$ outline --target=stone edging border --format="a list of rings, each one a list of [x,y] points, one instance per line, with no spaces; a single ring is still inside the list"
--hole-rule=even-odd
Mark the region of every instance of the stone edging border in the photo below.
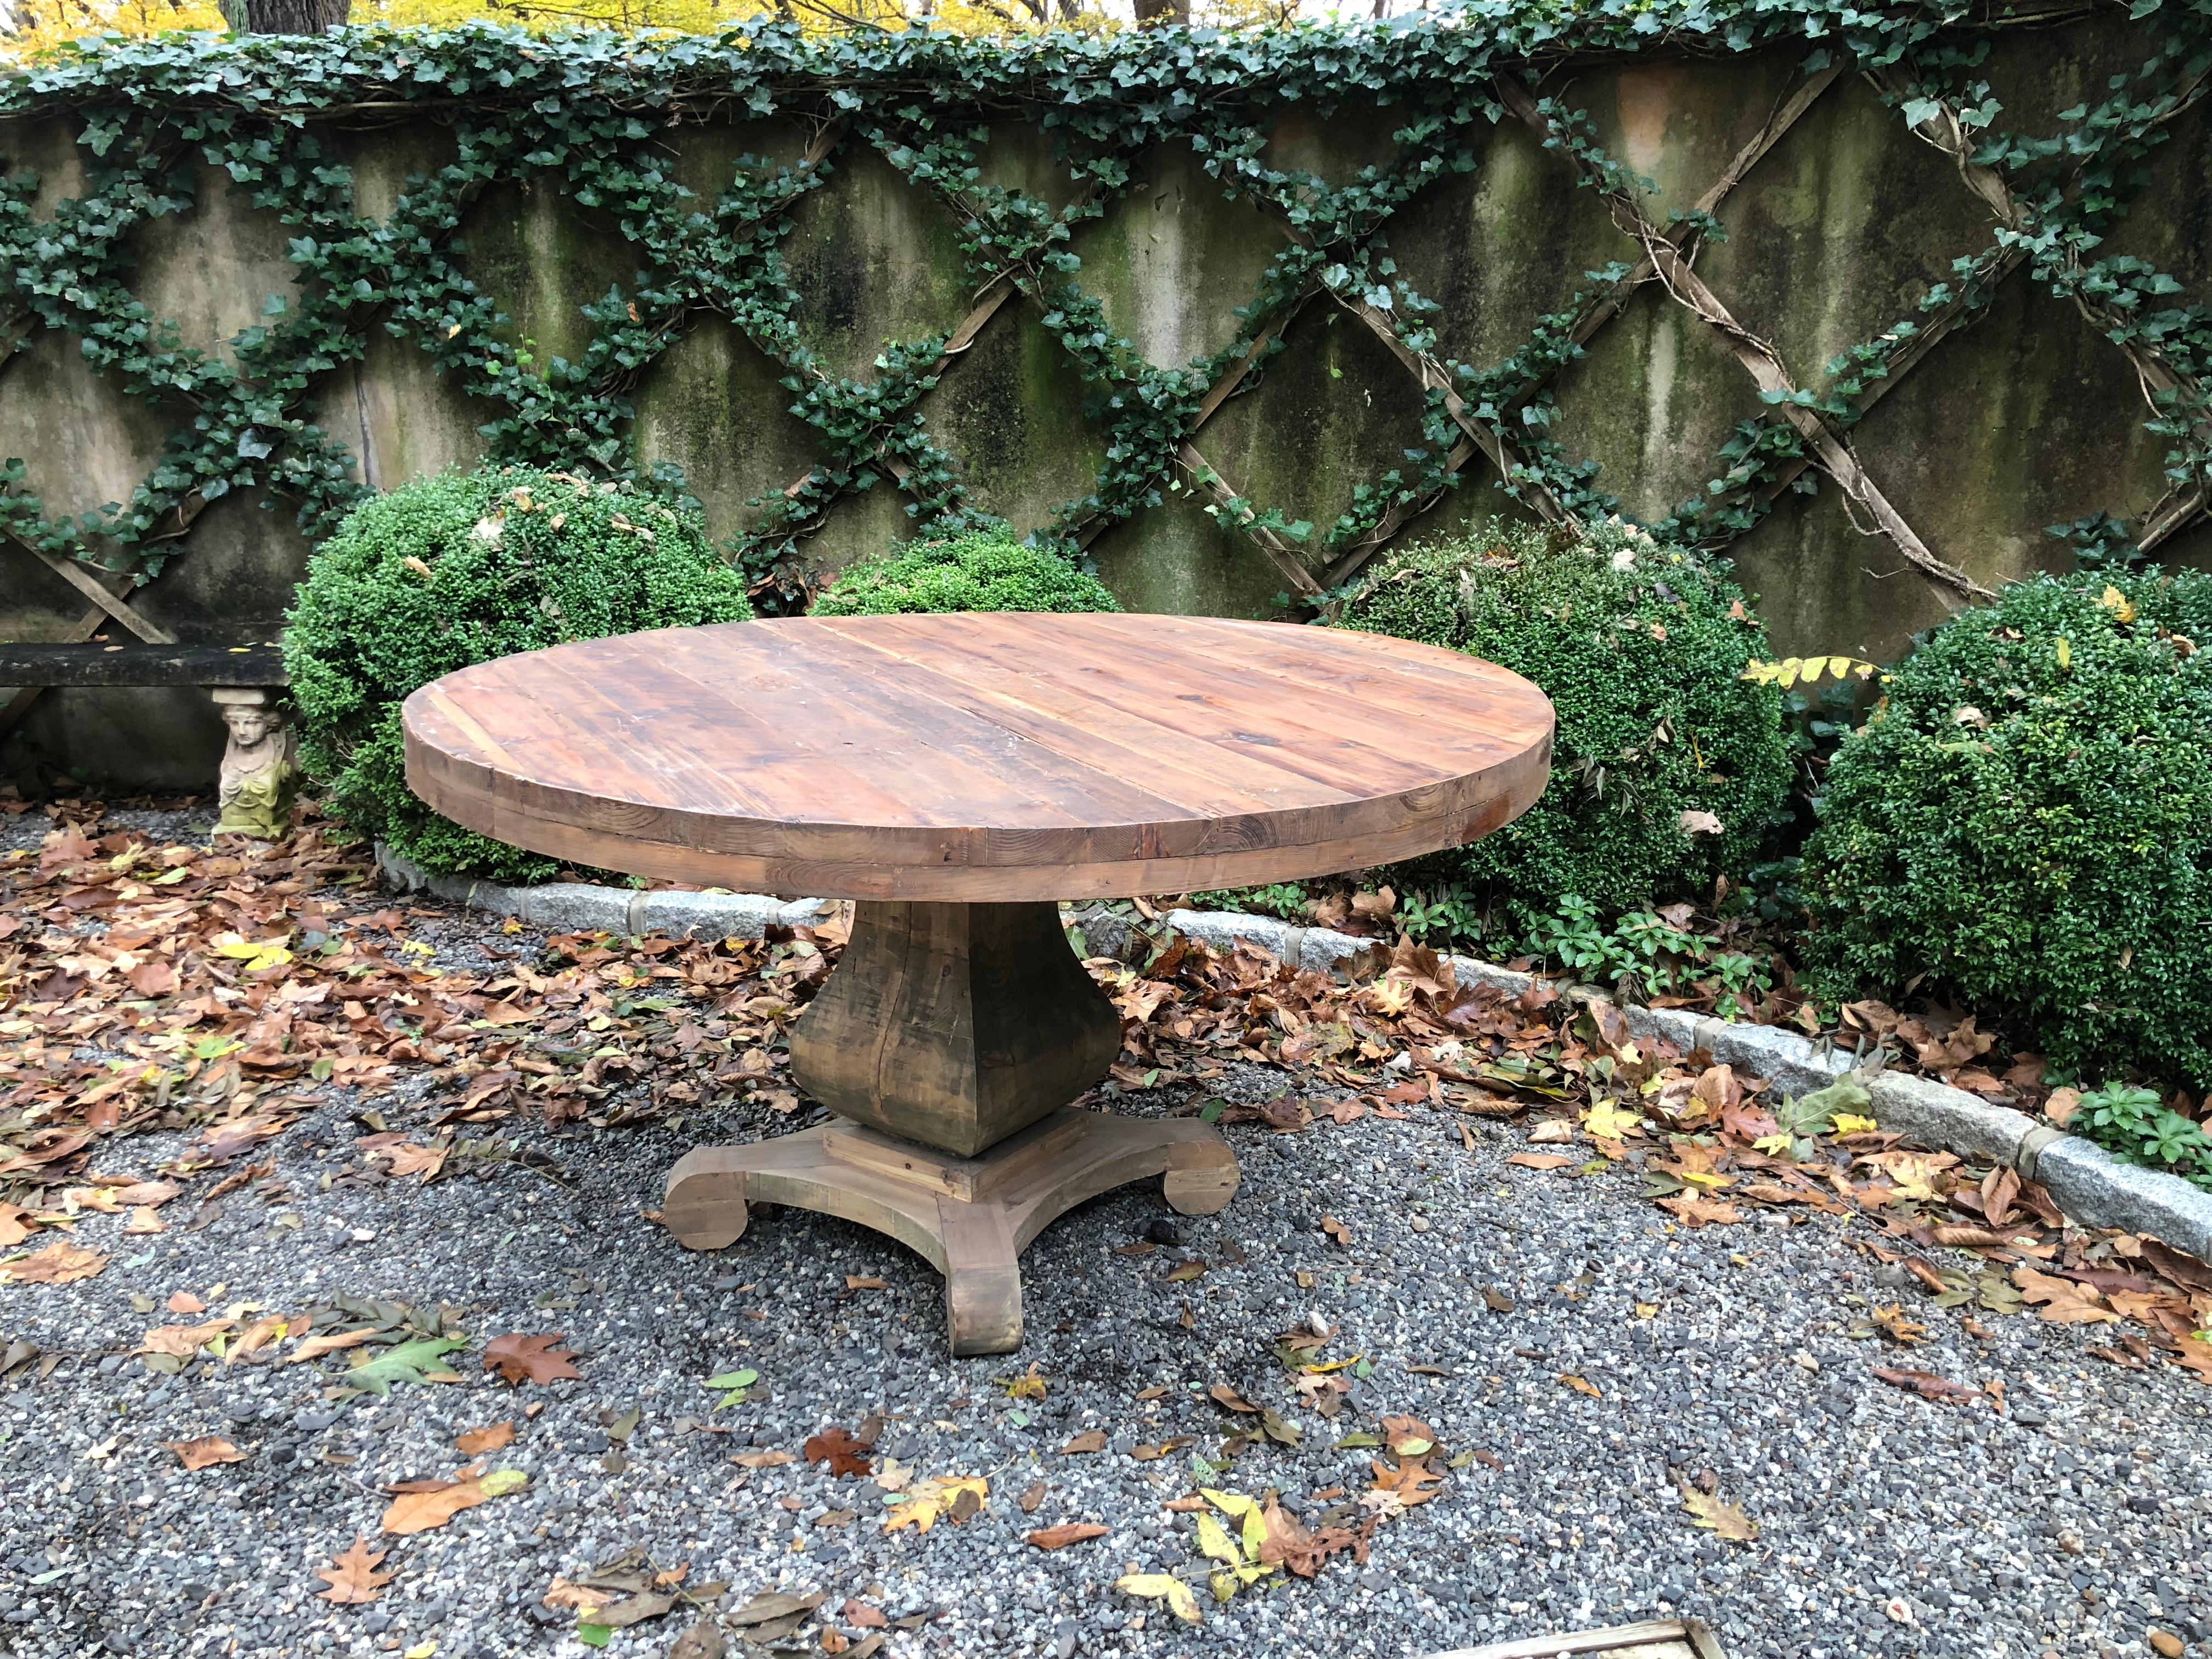
[[[2043,1184],[2065,1214],[2089,1224],[2147,1233],[2203,1261],[2212,1261],[2212,1195],[2171,1174],[2122,1163],[2087,1139],[1925,1077],[1883,1072],[1867,1079],[1875,1120],[1925,1146],[2001,1163]],[[820,920],[830,908],[824,901],[703,891],[635,891],[591,884],[566,883],[518,887],[431,874],[380,844],[377,861],[389,884],[546,928],[577,932],[758,938],[769,925],[802,926]],[[1626,1006],[1621,1011],[1632,1035],[1663,1036],[1686,1054],[1698,1048],[1795,1092],[1809,1092],[1853,1070],[1858,1058],[1784,1029],[1724,1021],[1682,1011]],[[1324,972],[1376,941],[1261,915],[1178,909],[1164,913],[1169,927],[1220,950],[1242,939],[1300,968]],[[1539,979],[1465,957],[1445,957],[1463,985],[1487,984],[1516,996]],[[1601,989],[1571,984],[1565,994],[1583,1004],[1612,1002]]]

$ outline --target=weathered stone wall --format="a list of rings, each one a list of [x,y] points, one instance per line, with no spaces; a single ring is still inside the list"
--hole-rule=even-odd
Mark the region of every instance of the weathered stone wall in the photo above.
[[[2070,557],[2044,527],[2100,510],[2134,517],[2160,497],[2163,450],[2126,357],[2022,272],[1982,319],[1948,338],[1884,398],[1851,440],[1869,471],[1936,554],[1991,585]],[[1746,326],[1774,345],[1799,385],[1819,388],[1830,355],[1881,332],[1994,236],[1990,212],[1864,82],[1846,76],[1734,188],[1697,268]],[[1509,118],[1486,135],[1476,171],[1436,184],[1395,215],[1389,249],[1415,289],[1439,303],[1437,356],[1483,365],[1510,355],[1600,267],[1638,253],[1564,159]],[[1419,385],[1350,311],[1309,304],[1260,378],[1204,427],[1199,447],[1241,495],[1324,527],[1422,438]],[[1717,452],[1738,422],[1769,411],[1717,332],[1649,284],[1560,378],[1553,436],[1637,517],[1660,517],[1724,469]],[[973,302],[951,212],[859,143],[838,151],[831,182],[802,199],[783,252],[806,339],[840,373],[867,378],[884,342],[952,329]],[[1224,346],[1289,227],[1249,198],[1230,200],[1187,148],[1150,155],[1141,185],[1075,236],[1080,280],[1151,362],[1176,367]],[[975,501],[1029,532],[1091,491],[1104,455],[1097,411],[1031,300],[1003,306],[920,406],[933,439],[958,459]],[[791,413],[781,369],[728,320],[699,315],[631,388],[639,459],[680,465],[722,536],[821,459],[818,434]],[[1936,592],[1826,486],[1790,497],[1734,550],[1783,649],[1893,656],[1945,611]],[[1655,184],[1644,205],[1656,219],[1696,201],[1801,80],[1796,52],[1589,69],[1549,88],[1592,112],[1598,142]],[[505,310],[508,336],[541,359],[578,356],[591,336],[580,307],[636,279],[635,257],[609,217],[535,181],[489,191],[460,224],[461,268]],[[20,457],[51,511],[80,512],[126,499],[186,411],[134,402],[85,366],[70,338],[41,334],[0,368],[0,458]],[[137,233],[137,295],[186,342],[221,353],[295,283],[283,227],[206,171],[191,208]],[[201,514],[180,554],[132,602],[188,641],[273,636],[310,550],[285,505],[233,496]],[[203,696],[184,692],[70,691],[46,696],[7,738],[0,769],[39,757],[112,785],[204,786],[213,776],[222,727]],[[476,458],[489,410],[436,374],[416,344],[376,329],[363,362],[330,376],[316,416],[374,487]],[[1281,573],[1189,493],[1170,493],[1090,544],[1103,576],[1131,609],[1276,616]],[[2178,119],[2123,239],[2197,289],[2212,270],[2206,120],[2201,107]],[[2014,122],[2030,125],[2098,90],[2136,45],[2103,21],[2068,32],[2022,32],[2001,41],[1988,69]],[[379,216],[452,150],[445,131],[431,121],[324,135],[351,168],[358,210]],[[680,178],[705,196],[749,156],[790,161],[807,134],[766,121],[672,126],[663,137]],[[1293,109],[1277,127],[1269,159],[1341,182],[1392,150],[1389,115],[1320,121]],[[0,540],[0,638],[67,639],[87,611],[82,598],[21,550]],[[839,505],[800,550],[810,568],[830,570],[908,533],[907,501],[889,477]],[[0,122],[0,159],[41,174],[40,212],[83,189],[75,131],[59,120]],[[1060,202],[1073,191],[1039,129],[1011,123],[992,131],[986,171]],[[1412,520],[1401,538],[1512,507],[1478,458],[1466,484]],[[2203,532],[2190,532],[2162,556],[2195,562]]]

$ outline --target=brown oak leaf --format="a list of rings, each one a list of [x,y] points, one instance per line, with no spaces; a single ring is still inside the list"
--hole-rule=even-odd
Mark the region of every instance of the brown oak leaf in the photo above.
[[[801,1452],[807,1462],[825,1463],[831,1476],[865,1475],[870,1473],[872,1442],[857,1438],[848,1429],[833,1425],[806,1439]]]
[[[373,1601],[395,1575],[374,1571],[386,1559],[385,1553],[369,1553],[363,1539],[357,1537],[349,1549],[334,1558],[331,1566],[316,1570],[317,1575],[328,1582],[328,1588],[315,1594],[320,1598],[340,1605],[358,1605]]]
[[[564,1339],[560,1333],[536,1336],[512,1334],[495,1338],[487,1343],[483,1355],[484,1369],[497,1371],[506,1382],[518,1386],[526,1380],[543,1385],[564,1378],[581,1380],[572,1362],[575,1355],[557,1346]]]

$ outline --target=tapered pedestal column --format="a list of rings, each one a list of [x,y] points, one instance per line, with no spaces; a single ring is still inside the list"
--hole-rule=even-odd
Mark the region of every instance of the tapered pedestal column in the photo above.
[[[791,1036],[792,1075],[811,1096],[832,1111],[897,1137],[970,1158],[1061,1106],[1104,1078],[1121,1047],[1119,1013],[1074,956],[1052,903],[861,902],[838,965]]]
[[[1018,1254],[1052,1219],[1094,1195],[1146,1176],[1164,1176],[1168,1203],[1182,1213],[1214,1213],[1228,1204],[1240,1179],[1234,1157],[1217,1130],[1193,1119],[1129,1119],[1067,1108],[1066,1103],[1103,1079],[1120,1048],[1119,1014],[1070,951],[1054,906],[1046,904],[862,903],[841,962],[793,1032],[793,1075],[814,1098],[849,1121],[754,1145],[698,1148],[672,1170],[662,1217],[680,1243],[696,1249],[721,1249],[744,1234],[750,1202],[785,1203],[844,1217],[889,1234],[929,1260],[945,1276],[948,1334],[956,1355],[1006,1352],[1018,1346],[1023,1331]]]

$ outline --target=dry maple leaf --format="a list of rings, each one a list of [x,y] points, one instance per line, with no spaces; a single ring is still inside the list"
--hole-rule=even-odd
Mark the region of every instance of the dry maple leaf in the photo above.
[[[1743,1220],[1743,1213],[1735,1206],[1726,1201],[1708,1198],[1698,1193],[1686,1193],[1656,1200],[1657,1206],[1669,1211],[1691,1227],[1697,1228],[1710,1224],[1733,1224]]]
[[[869,1455],[873,1443],[856,1437],[850,1431],[840,1426],[831,1426],[808,1438],[802,1449],[806,1462],[827,1464],[827,1472],[833,1477],[866,1475],[872,1468]]]
[[[496,1424],[464,1432],[456,1438],[456,1446],[463,1455],[473,1457],[507,1446],[514,1439],[515,1429],[513,1420],[504,1420]]]
[[[1407,1509],[1431,1500],[1440,1488],[1443,1476],[1431,1470],[1422,1458],[1406,1459],[1395,1468],[1378,1461],[1370,1460],[1375,1483],[1360,1498],[1361,1504],[1385,1518],[1402,1513]]]
[[[166,1441],[161,1443],[176,1453],[186,1471],[198,1471],[216,1465],[246,1461],[246,1455],[226,1439],[216,1437],[206,1437],[192,1440],[179,1442]]]
[[[350,1549],[334,1558],[331,1566],[316,1569],[317,1575],[328,1582],[328,1588],[315,1594],[320,1598],[341,1605],[361,1605],[374,1601],[384,1586],[392,1581],[394,1575],[374,1571],[386,1559],[385,1553],[368,1553],[365,1540],[357,1536]]]
[[[1874,1323],[1879,1334],[1883,1339],[1898,1346],[1909,1346],[1926,1340],[1929,1328],[1910,1319],[1899,1305],[1875,1308],[1873,1316]]]
[[[1025,1542],[1042,1551],[1055,1551],[1079,1543],[1108,1535],[1110,1529],[1106,1526],[1096,1523],[1069,1523],[1058,1526],[1034,1530],[1025,1534]]]
[[[108,1255],[60,1240],[37,1252],[0,1265],[0,1279],[10,1283],[60,1285],[80,1281],[100,1273],[108,1264]]]
[[[2120,1316],[2100,1305],[2095,1290],[2065,1279],[2041,1273],[2024,1264],[2015,1267],[2011,1278],[2028,1303],[2037,1304],[2039,1316],[2045,1322],[2063,1323],[2117,1323]]]
[[[901,1503],[892,1507],[884,1520],[886,1533],[911,1526],[926,1534],[939,1517],[948,1518],[957,1524],[981,1511],[988,1495],[988,1480],[982,1477],[932,1477],[915,1485]]]
[[[484,1370],[496,1370],[509,1385],[520,1385],[525,1379],[543,1385],[564,1378],[581,1380],[572,1362],[575,1355],[557,1346],[564,1339],[561,1333],[533,1336],[513,1334],[495,1338],[487,1343],[483,1355]]]

